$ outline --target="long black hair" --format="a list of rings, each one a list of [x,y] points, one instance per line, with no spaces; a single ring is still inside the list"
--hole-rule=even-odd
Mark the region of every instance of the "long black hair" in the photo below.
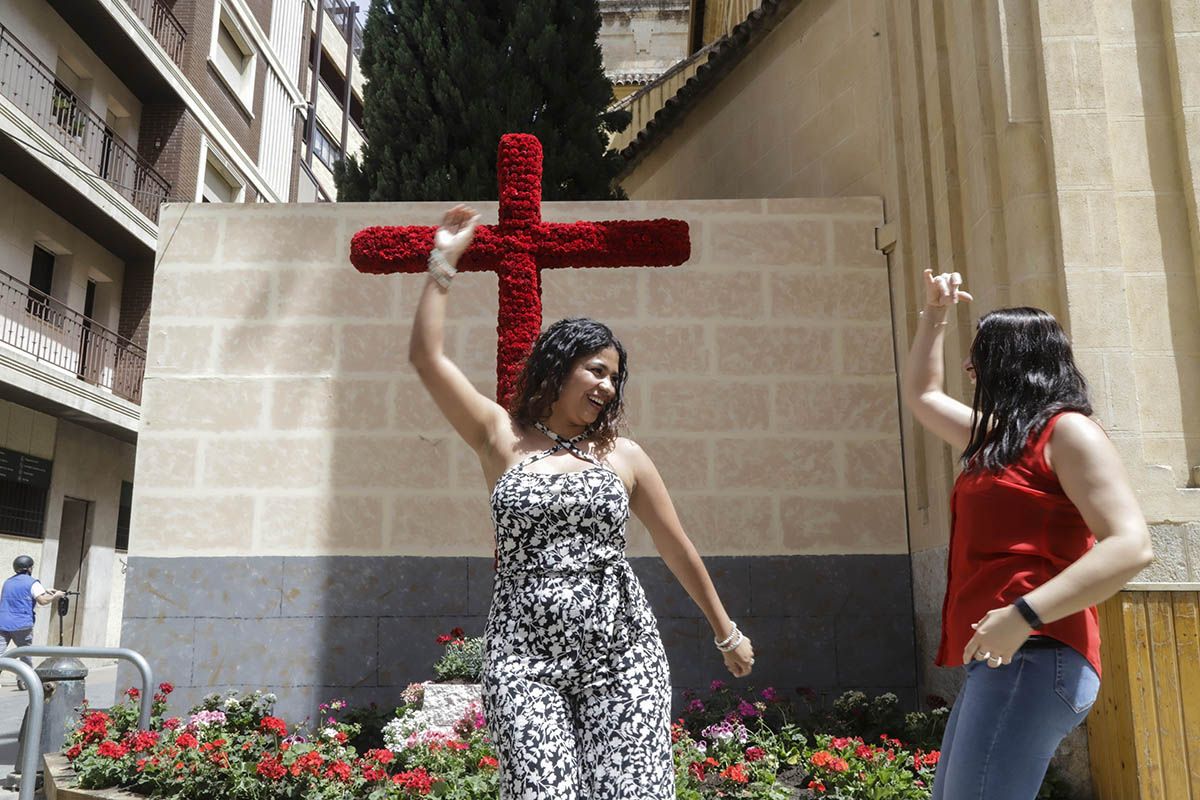
[[[558,399],[564,380],[578,359],[591,356],[608,347],[614,348],[618,355],[618,369],[614,379],[614,396],[604,407],[597,419],[589,426],[589,434],[601,451],[607,451],[617,438],[624,413],[623,402],[627,371],[627,358],[625,348],[605,324],[586,318],[566,318],[552,324],[537,339],[518,379],[509,409],[511,416],[522,425],[529,426],[536,422],[544,422],[550,415],[553,404]]]
[[[962,455],[963,469],[997,471],[1017,461],[1032,435],[1040,432],[1051,417],[1063,411],[1075,411],[1089,416],[1093,413],[1086,381],[1076,365],[1068,338],[1055,318],[1044,310],[1028,307],[996,309],[981,318],[970,352],[976,379],[970,440]]]

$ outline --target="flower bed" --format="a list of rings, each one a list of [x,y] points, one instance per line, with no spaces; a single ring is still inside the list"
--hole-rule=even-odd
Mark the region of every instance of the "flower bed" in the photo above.
[[[498,798],[498,761],[478,705],[473,703],[449,731],[435,729],[422,720],[423,685],[410,686],[394,716],[349,709],[341,700],[322,706],[318,725],[311,729],[291,726],[271,713],[275,697],[264,693],[211,695],[183,717],[163,717],[170,684],[162,684],[156,697],[151,731],[137,731],[136,689],[122,703],[106,711],[85,710],[65,752],[83,789],[121,787],[145,795],[194,799],[219,797],[235,800],[368,798],[378,800],[432,796],[462,800]],[[737,693],[717,681],[705,696],[690,696],[684,716],[671,726],[679,800],[718,798],[759,798],[773,800],[802,797],[927,799],[938,755],[885,734],[871,740],[848,729],[845,735],[815,734],[791,721],[791,703],[771,688],[755,694]],[[893,697],[871,702],[859,695],[849,695],[821,720],[867,732],[889,714],[900,720]],[[936,732],[927,715],[912,715],[899,726]]]

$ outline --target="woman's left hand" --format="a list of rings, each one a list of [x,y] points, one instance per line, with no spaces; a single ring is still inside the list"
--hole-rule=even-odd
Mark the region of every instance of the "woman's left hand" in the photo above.
[[[1032,630],[1016,608],[1012,605],[989,611],[979,622],[972,625],[975,633],[965,647],[962,661],[966,664],[974,660],[986,661],[989,667],[994,668],[1011,663],[1013,656],[1031,634]]]
[[[749,676],[754,663],[754,653],[750,638],[743,635],[743,639],[737,648],[723,654],[724,661],[731,674],[738,678]]]

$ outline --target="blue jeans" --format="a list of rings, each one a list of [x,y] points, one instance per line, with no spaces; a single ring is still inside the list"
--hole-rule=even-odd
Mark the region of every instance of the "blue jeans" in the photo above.
[[[951,712],[944,737],[931,800],[1033,800],[1037,795],[1050,760],[1064,737],[1086,717],[1099,692],[1099,676],[1083,656],[1074,649],[1051,639],[1039,637],[1029,640],[1016,654],[1011,664],[992,669],[979,660],[964,667],[968,676]]]

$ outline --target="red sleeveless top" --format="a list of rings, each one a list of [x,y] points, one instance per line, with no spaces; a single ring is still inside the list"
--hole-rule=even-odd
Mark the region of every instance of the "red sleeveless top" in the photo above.
[[[963,651],[974,632],[970,626],[992,609],[1002,608],[1046,582],[1084,555],[1096,542],[1075,505],[1066,496],[1055,474],[1047,465],[1042,454],[1061,413],[1051,418],[1040,433],[1035,433],[1017,461],[995,474],[986,471],[961,473],[951,495],[951,528],[948,559],[948,582],[943,607],[943,630],[936,664],[942,666],[960,666]],[[1092,607],[1046,625],[1033,633],[1058,640],[1083,654],[1099,674],[1101,670],[1099,625],[1096,607]]]

